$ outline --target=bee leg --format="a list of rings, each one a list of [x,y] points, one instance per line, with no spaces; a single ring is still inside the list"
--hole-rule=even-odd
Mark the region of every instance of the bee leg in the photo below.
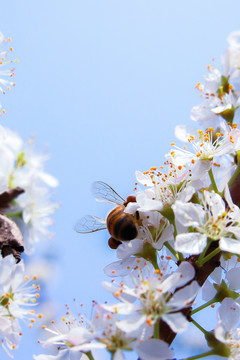
[[[108,244],[111,249],[117,249],[118,247],[121,243],[121,242],[111,237],[110,237],[108,241]]]
[[[16,248],[6,245],[4,246],[3,247],[1,253],[3,258],[4,257],[5,257],[11,254],[13,255],[16,260],[16,261],[18,264],[21,260],[21,254],[23,251],[23,247],[16,247]]]

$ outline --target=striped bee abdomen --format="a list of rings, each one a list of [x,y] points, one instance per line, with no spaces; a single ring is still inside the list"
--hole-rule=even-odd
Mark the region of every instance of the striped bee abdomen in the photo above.
[[[106,221],[108,230],[111,236],[115,239],[119,241],[125,241],[134,239],[137,235],[137,229],[133,218],[131,215],[124,212],[125,206],[123,205],[119,205],[109,213],[109,214]]]

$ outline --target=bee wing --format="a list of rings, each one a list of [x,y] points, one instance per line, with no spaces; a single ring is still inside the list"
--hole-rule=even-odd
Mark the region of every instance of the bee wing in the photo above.
[[[106,223],[105,219],[102,219],[91,215],[87,215],[79,219],[74,227],[74,230],[79,233],[85,234],[86,233],[96,232],[97,231],[106,229]]]
[[[105,183],[101,181],[97,181],[92,184],[92,192],[95,199],[100,202],[108,202],[120,205],[121,203],[122,205],[125,201],[112,187]]]

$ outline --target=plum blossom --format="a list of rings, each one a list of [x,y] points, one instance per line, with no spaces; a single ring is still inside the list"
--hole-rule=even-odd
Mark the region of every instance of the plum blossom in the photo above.
[[[176,146],[171,152],[171,153],[177,165],[192,164],[192,179],[203,176],[206,172],[210,170],[213,164],[216,166],[221,166],[221,161],[218,160],[221,156],[233,153],[239,149],[239,145],[240,131],[236,127],[228,129],[223,121],[221,125],[223,132],[214,132],[214,129],[212,128],[207,129],[205,133],[201,130],[197,130],[194,135],[190,135],[185,131],[186,136],[189,135],[188,140],[188,142],[192,145],[193,151],[190,151],[186,149],[182,149]],[[182,132],[184,131],[182,128]]]
[[[100,321],[101,327],[103,330],[102,336],[98,337],[98,340],[105,344],[109,352],[113,353],[113,360],[121,360],[125,359],[124,353],[122,351],[127,351],[132,350],[136,351],[139,356],[144,360],[163,360],[171,358],[173,356],[173,352],[169,348],[168,344],[161,340],[147,338],[145,333],[143,333],[140,339],[137,336],[133,337],[125,332],[118,328],[118,317],[116,314],[107,312],[100,305],[97,310],[98,315],[96,315]]]
[[[80,346],[84,347],[88,351],[85,344],[89,344],[88,347],[91,346],[91,342],[94,338],[94,333],[83,326],[79,324],[66,323],[66,325],[64,328],[56,327],[56,326],[52,329],[45,327],[43,328],[49,332],[52,336],[46,340],[41,342],[44,348],[56,348],[58,354],[54,355],[49,355],[45,354],[35,355],[32,357],[36,360],[42,360],[44,359],[49,360],[53,359],[58,360],[63,360],[67,359],[76,360],[86,358],[81,356],[83,356],[84,352],[81,352],[79,348]]]
[[[111,305],[103,305],[104,309],[123,315],[127,315],[124,320],[117,323],[117,327],[123,331],[136,335],[145,331],[151,335],[153,334],[154,324],[161,319],[167,323],[174,332],[181,332],[187,330],[188,322],[180,310],[190,305],[196,296],[199,290],[199,286],[196,281],[192,281],[189,285],[185,285],[194,278],[195,271],[191,264],[183,261],[176,271],[169,275],[163,273],[159,270],[155,270],[154,274],[145,278],[142,277],[140,268],[140,275],[135,277],[135,284],[131,288],[123,283],[119,285],[104,283],[104,288],[113,293],[116,298],[122,302]],[[176,288],[183,286],[185,284],[184,288],[175,292]]]
[[[222,56],[222,62],[223,74],[226,76],[231,76],[231,78],[236,79],[237,79],[239,83],[239,76],[240,56],[240,32],[238,31],[234,31],[229,34],[229,35],[227,39],[229,46]]]
[[[4,341],[9,349],[14,349],[18,347],[21,339],[21,328],[18,320],[29,320],[31,327],[38,315],[36,314],[33,307],[37,306],[37,300],[39,297],[39,286],[33,283],[36,279],[36,276],[31,281],[25,274],[24,264],[23,262],[16,264],[16,260],[10,255],[0,259],[1,274],[0,275],[0,324],[2,340],[2,346],[8,353],[8,351],[4,344]]]
[[[118,327],[119,319],[118,314],[106,311],[102,305],[97,305],[93,322],[97,330],[97,334],[96,338],[101,344],[105,345],[106,349],[113,355],[113,360],[125,360],[124,351],[128,351],[132,350],[136,351],[139,356],[144,360],[163,360],[171,358],[173,354],[172,350],[170,350],[168,345],[163,341],[155,339],[149,339],[146,333],[141,333],[137,336],[132,336],[123,331]]]
[[[0,178],[0,194],[7,190],[9,186],[11,175],[15,168],[16,159],[23,145],[22,139],[14,132],[4,127],[0,126],[0,157],[1,161]]]
[[[208,74],[204,76],[205,80],[205,84],[197,83],[196,88],[200,91],[201,97],[205,99],[201,104],[193,107],[191,111],[191,119],[198,122],[204,130],[211,127],[216,131],[220,124],[223,118],[231,123],[235,122],[239,124],[240,118],[240,112],[239,108],[240,102],[239,98],[240,92],[240,72],[239,68],[240,60],[239,31],[233,31],[228,37],[229,46],[222,56],[222,69],[221,71],[210,65],[207,66],[208,70]]]
[[[176,217],[185,229],[185,231],[176,236],[175,245],[175,249],[184,253],[199,254],[203,251],[207,244],[208,237],[212,241],[219,241],[219,247],[221,250],[233,253],[240,254],[240,227],[237,218],[239,218],[239,209],[236,205],[231,206],[229,199],[229,203],[230,207],[229,211],[220,195],[206,191],[205,190],[201,201],[201,205],[190,203],[186,204],[180,201],[176,202],[173,208]],[[193,229],[189,232],[189,228]]]
[[[49,349],[51,353],[55,352],[55,355],[43,354],[32,356],[37,360],[66,360],[68,359],[73,360],[86,359],[84,353],[90,350],[85,347],[91,345],[92,340],[94,340],[96,334],[94,328],[89,320],[84,315],[79,312],[77,317],[74,316],[71,311],[69,306],[66,304],[66,315],[62,318],[61,322],[51,321],[51,325],[41,327],[50,335],[44,340],[39,341],[44,349]],[[78,348],[81,346],[86,348],[82,351]]]
[[[228,359],[233,360],[239,360],[240,356],[240,328],[236,326],[239,322],[240,316],[240,306],[233,299],[229,298],[225,298],[222,303],[218,310],[218,323],[214,331],[215,336],[218,340],[226,345],[229,350],[229,354]]]
[[[125,360],[124,351],[134,350],[140,355],[143,360],[151,359],[154,360],[166,360],[172,357],[173,352],[169,349],[168,344],[160,340],[149,340],[147,336],[143,334],[140,339],[128,335],[117,327],[118,317],[115,313],[111,313],[103,309],[102,305],[95,304],[94,318],[90,321],[86,319],[83,315],[79,314],[77,319],[72,315],[63,318],[64,326],[55,326],[51,328],[43,327],[52,335],[48,339],[42,342],[44,348],[57,347],[57,355],[34,355],[34,360],[58,360],[69,359],[74,360],[81,359],[85,359],[85,354],[92,353],[93,355],[96,350],[103,354],[107,351],[112,354],[112,360]],[[150,345],[154,344],[154,348]]]
[[[191,177],[191,171],[180,165],[177,165],[172,162],[167,160],[166,163],[167,171],[163,172],[163,167],[158,170],[156,167],[152,167],[149,171],[141,172],[136,170],[136,176],[137,182],[145,186],[146,190],[140,190],[136,195],[136,200],[138,208],[138,211],[144,211],[155,210],[160,211],[165,206],[173,204],[175,200],[180,199],[187,201],[189,201],[195,191],[194,183],[190,183]],[[128,206],[125,211],[128,212]]]
[[[15,200],[16,204],[16,209],[22,214],[20,219],[16,219],[16,223],[17,222],[23,234],[24,240],[24,246],[26,254],[30,254],[34,251],[34,246],[40,239],[41,234],[45,236],[49,235],[48,227],[52,225],[53,221],[51,215],[58,209],[59,205],[49,200],[49,193],[47,188],[38,186],[34,182],[31,186],[29,185],[26,189],[26,191]]]
[[[39,297],[39,287],[35,284],[33,287],[33,282],[25,274],[25,270],[23,261],[17,264],[16,265],[16,261],[12,255],[10,255],[4,258],[1,258],[1,270],[0,283],[1,305],[7,310],[10,317],[14,317],[20,319],[25,318],[29,318],[29,316],[36,317],[33,310],[29,311],[28,306],[32,307],[37,304],[37,300]]]
[[[193,107],[191,111],[191,120],[198,122],[200,126],[204,129],[211,127],[214,129],[217,129],[219,125],[220,121],[219,115],[212,111],[216,106],[215,99],[207,99],[202,103]],[[184,125],[178,125],[175,130],[175,134],[178,139],[183,140],[179,136],[179,126],[183,127],[187,127]]]
[[[222,285],[225,289],[227,295],[226,286],[232,293],[234,292],[236,302],[237,296],[237,292],[239,292],[240,286],[240,264],[237,256],[229,256],[226,261],[222,255],[221,260],[221,266],[217,267],[211,274],[210,279],[207,279],[202,289],[202,296],[203,300],[208,301],[214,298],[217,293],[217,289],[219,289]]]
[[[51,215],[58,209],[59,205],[51,201],[52,194],[49,189],[58,186],[58,181],[52,176],[44,171],[45,162],[48,157],[46,154],[39,154],[35,153],[30,145],[25,145],[21,138],[14,132],[6,128],[0,127],[0,157],[2,165],[0,171],[0,194],[6,192],[10,189],[20,188],[23,194],[15,198],[9,205],[7,210],[8,216],[13,218],[18,224],[24,235],[24,244],[26,253],[29,254],[33,252],[34,246],[41,238],[41,234],[45,235],[49,234],[47,228],[53,223]]]

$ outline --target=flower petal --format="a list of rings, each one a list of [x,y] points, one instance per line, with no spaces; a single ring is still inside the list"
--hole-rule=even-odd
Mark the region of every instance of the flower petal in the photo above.
[[[235,239],[224,237],[222,237],[219,242],[219,246],[221,250],[233,253],[234,254],[239,254],[240,256],[240,241]]]
[[[188,322],[185,317],[181,312],[177,312],[177,313],[170,314],[166,314],[162,316],[162,318],[170,327],[174,332],[179,333],[184,331],[187,330],[188,326]]]
[[[176,251],[178,251],[190,254],[199,254],[203,251],[207,244],[207,237],[205,234],[195,233],[184,233],[176,236],[176,240],[174,246]]]
[[[173,351],[169,349],[169,348],[168,344],[161,340],[154,339],[150,339],[136,346],[134,346],[135,351],[138,353],[139,357],[143,360],[164,360],[169,359],[173,357]]]

